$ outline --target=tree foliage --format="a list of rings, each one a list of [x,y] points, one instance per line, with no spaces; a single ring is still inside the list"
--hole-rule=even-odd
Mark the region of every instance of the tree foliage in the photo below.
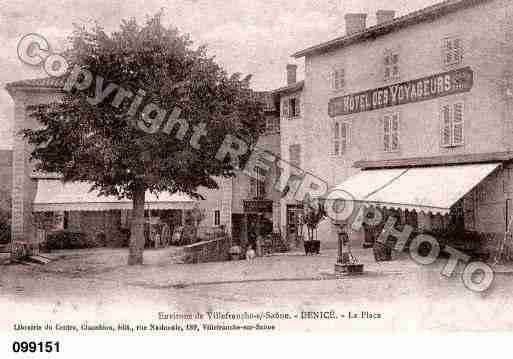
[[[94,80],[89,89],[65,92],[62,101],[34,106],[29,109],[32,115],[42,126],[23,130],[23,134],[34,147],[32,154],[39,170],[62,174],[64,181],[87,181],[102,194],[130,198],[135,201],[138,192],[140,203],[146,190],[157,194],[166,191],[172,193],[179,191],[200,199],[198,188],[219,189],[214,177],[229,177],[236,173],[228,157],[218,162],[216,154],[228,133],[251,144],[255,144],[263,122],[263,105],[249,88],[249,76],[242,80],[240,74],[230,75],[217,64],[214,58],[208,56],[205,47],[194,48],[189,36],[181,34],[176,28],[162,26],[162,12],[151,17],[141,26],[133,19],[124,20],[117,31],[108,35],[100,25],[93,28],[77,27],[70,39],[70,48],[66,53],[70,69],[77,65],[93,74]],[[182,109],[180,117],[188,122],[188,131],[182,139],[177,139],[177,125],[170,134],[163,131],[166,120],[157,128],[151,128],[152,119],[141,116],[140,111],[150,102],[167,111],[166,118],[176,108]],[[92,104],[98,84],[103,91],[111,84],[135,94],[141,89],[146,93],[137,115],[130,117],[129,112],[134,97],[126,99],[117,107],[113,105],[117,90],[99,103]],[[205,124],[206,134],[199,139],[199,146],[192,146],[194,127]]]
[[[25,129],[24,134],[35,147],[32,157],[38,161],[38,168],[44,171],[61,173],[66,181],[90,181],[103,193],[131,198],[135,183],[142,182],[147,189],[156,193],[180,191],[198,197],[198,187],[218,188],[211,176],[231,176],[235,173],[228,160],[221,163],[214,157],[226,135],[231,134],[252,144],[256,141],[263,117],[262,104],[254,97],[247,81],[243,81],[240,74],[228,75],[206,52],[205,46],[194,49],[188,36],[179,34],[177,29],[163,27],[160,13],[148,19],[143,27],[133,19],[123,21],[119,30],[109,35],[99,26],[91,30],[76,28],[71,39],[71,49],[66,53],[71,67],[77,64],[91,72],[97,80],[99,75],[104,79],[103,88],[111,82],[135,94],[140,88],[146,92],[145,101],[140,108],[151,102],[170,112],[177,107],[183,110],[180,117],[186,119],[189,125],[188,135],[181,142],[176,136],[159,131],[150,134],[135,125],[142,118],[126,116],[131,102],[127,100],[118,108],[111,105],[115,93],[94,107],[88,101],[88,97],[94,97],[95,83],[86,91],[75,91],[66,94],[61,102],[34,106],[30,110],[39,123],[43,124],[43,129]],[[188,142],[194,126],[202,123],[206,125],[207,135],[201,138],[199,151]]]

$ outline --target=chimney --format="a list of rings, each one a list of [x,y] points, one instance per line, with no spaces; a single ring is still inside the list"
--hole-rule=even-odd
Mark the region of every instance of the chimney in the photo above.
[[[287,85],[291,85],[297,82],[297,68],[298,66],[294,64],[288,64],[286,68],[287,70]]]
[[[366,26],[366,20],[367,14],[363,13],[349,13],[344,16],[344,17],[346,25],[346,35],[349,35],[365,30]]]
[[[378,10],[376,13],[376,14],[377,25],[384,24],[382,23],[388,22],[393,20],[395,16],[395,11],[391,10]]]

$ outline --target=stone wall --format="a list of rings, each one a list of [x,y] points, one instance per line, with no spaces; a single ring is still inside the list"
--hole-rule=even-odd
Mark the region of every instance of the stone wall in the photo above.
[[[189,264],[216,262],[225,261],[229,259],[229,251],[231,244],[229,237],[225,236],[213,240],[205,241],[184,247],[184,263]]]

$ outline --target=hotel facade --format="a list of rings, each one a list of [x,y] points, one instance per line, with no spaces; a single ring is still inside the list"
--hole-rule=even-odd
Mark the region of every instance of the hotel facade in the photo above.
[[[393,11],[377,11],[375,25],[366,27],[367,14],[346,14],[346,35],[295,53],[294,58],[305,60],[305,78],[295,96],[301,97],[301,115],[291,119],[287,111],[281,110],[281,150],[285,160],[298,161],[302,169],[324,179],[330,188],[348,192],[360,203],[393,211],[405,223],[410,223],[420,230],[442,230],[457,217],[461,229],[472,232],[504,234],[513,213],[513,54],[513,2],[505,0],[450,0],[397,18]],[[337,229],[328,221],[321,226],[323,238],[336,239]],[[282,200],[282,221],[287,221],[292,203]],[[281,106],[286,107],[289,99],[282,96]]]

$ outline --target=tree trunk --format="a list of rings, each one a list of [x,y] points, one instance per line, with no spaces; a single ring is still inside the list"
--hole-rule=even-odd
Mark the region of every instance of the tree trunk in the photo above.
[[[128,265],[143,265],[143,253],[145,244],[144,227],[144,221],[145,187],[139,184],[133,194],[133,211],[131,227],[129,250]]]

